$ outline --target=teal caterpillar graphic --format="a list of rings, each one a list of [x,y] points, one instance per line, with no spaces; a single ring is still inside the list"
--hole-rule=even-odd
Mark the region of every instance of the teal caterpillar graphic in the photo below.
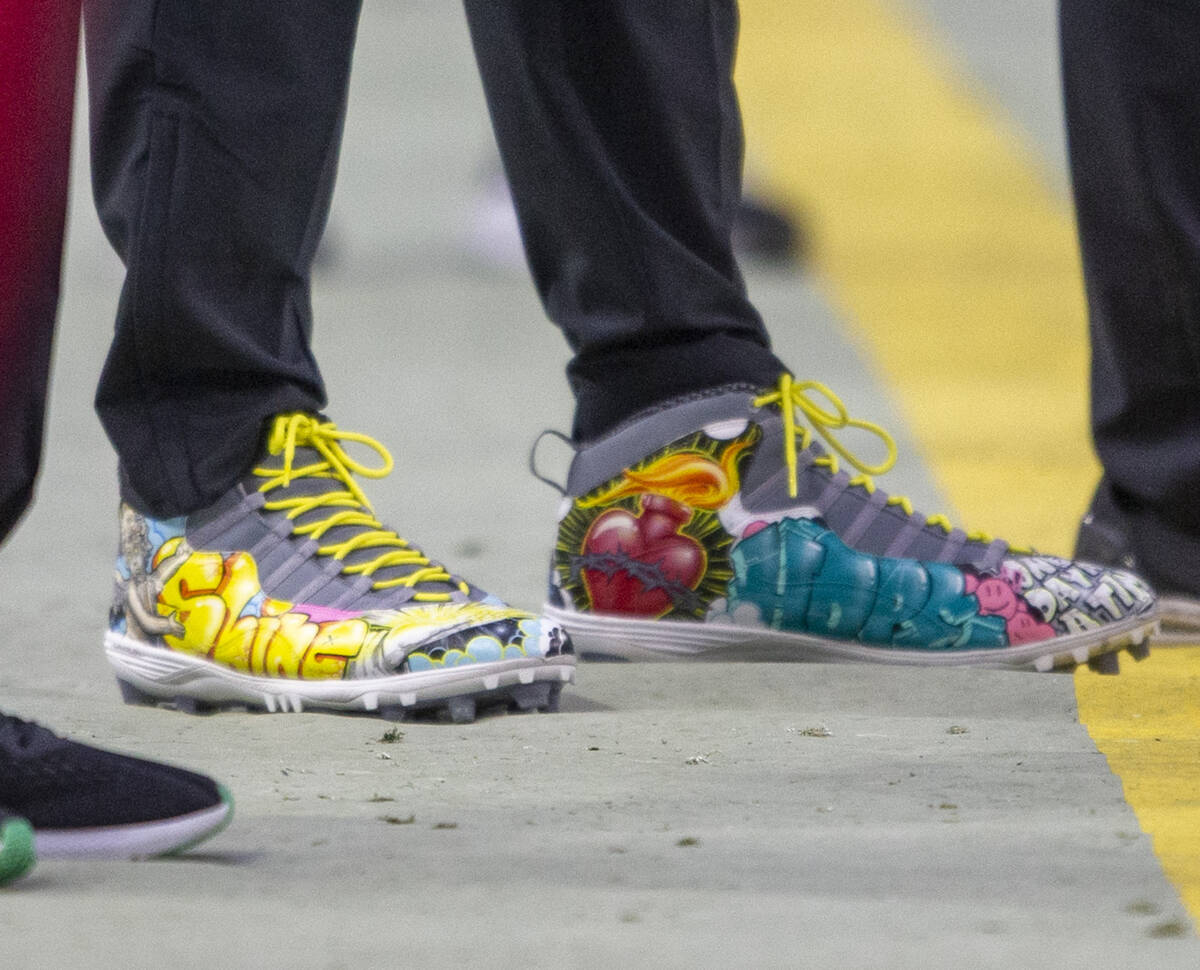
[[[727,612],[736,624],[759,623],[772,628],[902,647],[929,649],[999,648],[1010,644],[1005,616],[983,614],[979,599],[967,589],[977,584],[978,578],[952,565],[880,557],[853,551],[820,523],[809,519],[786,519],[751,532],[730,553],[734,573],[724,604],[713,603],[713,613]]]

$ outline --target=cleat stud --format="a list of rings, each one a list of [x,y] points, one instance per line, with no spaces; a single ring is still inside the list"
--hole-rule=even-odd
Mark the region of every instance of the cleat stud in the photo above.
[[[519,682],[525,685],[532,684],[534,681],[535,674],[533,669],[529,668],[525,668],[517,671]]]
[[[134,705],[154,706],[158,703],[157,699],[127,681],[118,678],[117,683],[124,703]]]
[[[491,691],[496,690],[499,686],[500,680],[499,675],[492,674],[494,675],[484,676],[483,683],[485,690]]]
[[[1090,656],[1090,648],[1085,646],[1076,648],[1071,654],[1072,659],[1078,664],[1088,663]]]
[[[1048,672],[1054,669],[1054,657],[1051,655],[1045,655],[1035,659],[1034,664],[1035,670],[1039,672]]]
[[[550,702],[550,685],[546,682],[527,685],[521,685],[514,688],[511,694],[512,700],[518,709],[525,711],[537,710],[546,708]]]
[[[475,721],[476,711],[476,703],[472,697],[451,697],[447,703],[446,709],[453,723],[469,723]]]
[[[1113,675],[1120,674],[1118,652],[1110,652],[1095,656],[1088,661],[1089,668],[1099,674],[1108,675]]]
[[[378,710],[379,706],[379,696],[377,692],[368,692],[362,696],[361,700],[364,711],[373,712]]]
[[[291,701],[291,708],[293,712],[298,714],[303,712],[303,701],[301,697],[297,695],[292,695],[290,699]]]
[[[274,695],[268,694],[263,694],[262,699],[266,710],[270,713],[274,713],[277,711],[278,707],[277,701]]]

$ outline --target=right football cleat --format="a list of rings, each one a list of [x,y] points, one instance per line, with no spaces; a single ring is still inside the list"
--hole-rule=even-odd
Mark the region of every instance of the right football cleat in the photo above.
[[[967,664],[1049,670],[1087,663],[1113,673],[1115,658],[1099,659],[1125,648],[1139,659],[1156,624],[1155,599],[1148,586],[1132,573],[1015,549],[1003,540],[954,528],[944,516],[918,514],[906,498],[886,494],[871,477],[892,467],[895,445],[882,428],[849,416],[841,402],[822,384],[794,382],[786,373],[775,388],[726,387],[669,402],[580,447],[571,469],[554,555],[547,615],[569,631],[582,655],[626,659],[741,659],[849,661],[928,665]],[[886,444],[887,456],[873,467],[852,454],[834,433],[850,427],[872,432]]]

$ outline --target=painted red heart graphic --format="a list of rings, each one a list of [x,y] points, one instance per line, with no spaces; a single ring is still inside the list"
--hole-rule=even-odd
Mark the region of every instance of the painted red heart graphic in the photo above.
[[[604,558],[604,566],[592,565],[582,571],[584,584],[593,608],[602,612],[658,617],[670,611],[675,604],[669,589],[662,583],[694,589],[706,569],[706,554],[700,543],[678,531],[693,515],[690,509],[661,495],[641,495],[642,510],[637,516],[625,509],[611,509],[598,516],[589,529],[583,544],[583,556]],[[622,567],[624,560],[634,561]]]

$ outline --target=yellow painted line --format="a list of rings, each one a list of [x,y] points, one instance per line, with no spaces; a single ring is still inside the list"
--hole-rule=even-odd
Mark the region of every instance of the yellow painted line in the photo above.
[[[1124,662],[1120,677],[1103,677],[1089,672],[1075,675],[1080,716],[1114,772],[1122,779],[1127,800],[1133,806],[1145,830],[1153,837],[1156,852],[1168,877],[1177,888],[1193,919],[1200,922],[1200,691],[1200,648],[1159,648],[1147,662],[1134,666]]]
[[[880,0],[742,0],[742,32],[737,79],[746,122],[749,153],[774,191],[805,213],[815,239],[815,268],[833,305],[854,327],[868,357],[877,362],[938,482],[972,529],[981,527],[1050,552],[1069,553],[1075,529],[1099,473],[1087,433],[1086,320],[1074,227],[1069,205],[1046,186],[1033,159],[987,99],[960,78],[944,50],[903,6]],[[1081,671],[1075,678],[1081,719],[1123,783],[1127,797],[1195,920],[1200,912],[1200,650],[1162,651],[1114,679]]]
[[[836,308],[855,323],[889,381],[914,435],[936,458],[936,470],[947,496],[968,516],[964,524],[1021,541],[1034,537],[1045,551],[1069,549],[1074,527],[1098,474],[1087,436],[1085,319],[1071,216],[1064,202],[1050,193],[1015,140],[953,75],[944,55],[889,6],[867,0],[745,0],[738,78],[751,152],[777,190],[811,216],[816,264]]]

